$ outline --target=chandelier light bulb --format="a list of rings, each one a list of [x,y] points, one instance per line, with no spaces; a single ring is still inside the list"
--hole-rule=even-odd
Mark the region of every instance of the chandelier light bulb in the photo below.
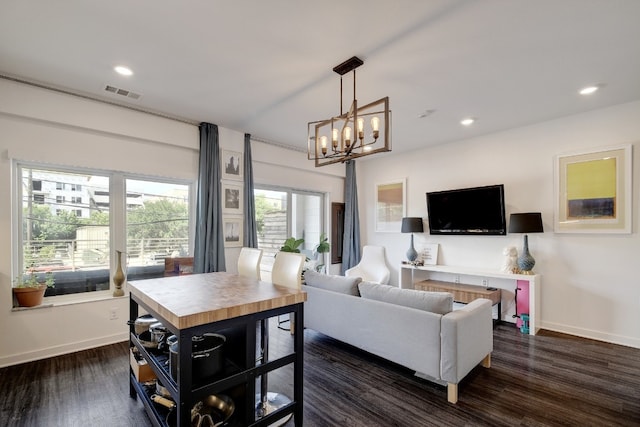
[[[364,120],[363,118],[359,118],[357,119],[358,133],[358,138],[362,141],[364,138]]]
[[[333,128],[332,131],[332,145],[334,149],[337,148],[338,142],[338,137],[339,131],[337,128]]]
[[[380,119],[376,116],[371,119],[371,124],[373,131],[373,137],[376,141],[378,139],[379,135],[379,121]]]
[[[347,148],[351,145],[351,127],[347,126],[344,130],[344,136],[345,144]]]
[[[371,124],[373,131],[379,131],[379,118],[377,117],[373,117],[371,120]]]
[[[321,144],[321,148],[323,155],[326,155],[327,151],[327,137],[325,136],[321,136],[320,140]]]

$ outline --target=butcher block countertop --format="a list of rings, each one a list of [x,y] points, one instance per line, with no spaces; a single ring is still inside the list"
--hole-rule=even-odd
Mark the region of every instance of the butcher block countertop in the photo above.
[[[225,272],[208,273],[177,276],[128,282],[130,293],[177,329],[184,329],[276,308],[305,302],[307,298],[306,292],[275,285]]]

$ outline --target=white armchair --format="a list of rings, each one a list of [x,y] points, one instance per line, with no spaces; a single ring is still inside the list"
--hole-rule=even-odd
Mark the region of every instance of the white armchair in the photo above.
[[[362,256],[360,262],[355,266],[345,271],[345,276],[350,277],[361,277],[363,281],[384,284],[388,284],[390,276],[390,271],[386,265],[385,252],[385,248],[381,246],[376,246],[368,245],[363,247]]]

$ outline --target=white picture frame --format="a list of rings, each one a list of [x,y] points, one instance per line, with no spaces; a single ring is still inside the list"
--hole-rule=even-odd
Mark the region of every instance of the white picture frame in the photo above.
[[[222,211],[226,214],[242,214],[243,210],[243,189],[242,185],[238,184],[226,183],[223,182],[221,187],[222,189],[222,201],[223,207]]]
[[[402,218],[406,216],[406,179],[400,179],[383,183],[379,183],[375,185],[375,232],[400,232],[401,228]]]
[[[243,216],[225,216],[223,219],[224,247],[243,247]]]
[[[628,234],[632,232],[632,146],[629,144],[558,155],[555,159],[556,164],[554,178],[555,186],[554,232],[559,233],[621,233]]]
[[[425,244],[422,248],[420,254],[420,258],[424,265],[437,265],[438,260],[439,244],[435,243],[431,243],[429,244]]]
[[[222,152],[221,162],[222,178],[224,179],[239,180],[243,180],[243,164],[242,153],[234,151],[223,149]]]

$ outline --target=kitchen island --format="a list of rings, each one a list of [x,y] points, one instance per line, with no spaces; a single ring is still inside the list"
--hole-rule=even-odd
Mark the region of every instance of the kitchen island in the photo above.
[[[296,426],[302,426],[303,328],[295,328],[293,352],[273,360],[260,361],[256,349],[256,336],[257,324],[262,320],[289,313],[295,317],[295,324],[303,325],[303,307],[307,297],[304,291],[292,289],[224,272],[169,277],[129,282],[130,298],[130,320],[138,318],[140,307],[160,321],[168,330],[179,338],[179,343],[191,343],[194,336],[210,333],[219,333],[227,338],[224,348],[224,367],[218,375],[203,382],[193,374],[191,345],[179,345],[177,378],[173,379],[162,356],[145,348],[134,332],[134,325],[130,331],[131,343],[144,357],[176,403],[175,413],[167,415],[165,410],[151,401],[144,387],[136,379],[132,372],[130,376],[130,394],[133,399],[139,395],[154,426],[172,425],[169,415],[173,416],[179,426],[191,426],[191,407],[210,394],[226,394],[233,397],[236,409],[229,425],[266,426],[293,414]],[[256,378],[289,364],[293,365],[294,377],[292,403],[264,417],[256,419],[255,403],[256,395]]]

